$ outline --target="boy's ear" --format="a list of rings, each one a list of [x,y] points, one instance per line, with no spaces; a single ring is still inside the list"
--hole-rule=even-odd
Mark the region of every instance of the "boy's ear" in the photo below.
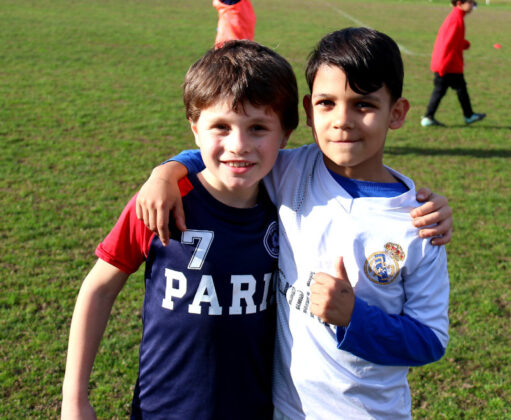
[[[190,126],[192,131],[194,135],[196,145],[199,147],[200,147],[199,140],[197,124],[197,122],[195,122],[190,119],[189,120]]]
[[[392,107],[389,125],[389,129],[397,129],[401,127],[404,123],[406,118],[407,112],[409,111],[410,107],[409,101],[405,98],[401,97],[396,101]]]
[[[306,113],[307,121],[307,126],[312,127],[313,125],[313,118],[312,113],[313,115],[312,105],[312,101],[310,93],[309,95],[305,95],[303,98],[303,106]]]

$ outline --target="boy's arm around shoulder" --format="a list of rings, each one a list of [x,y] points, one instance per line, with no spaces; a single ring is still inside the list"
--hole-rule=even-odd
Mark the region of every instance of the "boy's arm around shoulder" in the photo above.
[[[264,179],[265,185],[273,202],[278,205],[282,201],[284,194],[292,194],[298,184],[306,185],[304,178],[312,175],[316,161],[320,152],[316,144],[312,144],[293,149],[280,150],[277,160],[272,170]],[[417,201],[424,203],[411,211],[414,227],[422,228],[419,232],[420,238],[431,238],[432,245],[445,245],[451,241],[453,228],[452,210],[446,197],[435,193],[427,188],[421,188],[417,193]]]
[[[95,419],[95,415],[88,399],[88,385],[91,371],[98,348],[109,318],[112,306],[118,294],[124,285],[129,275],[99,258],[96,263],[84,280],[80,289],[73,314],[70,331],[65,375],[63,386],[62,419],[85,418]]]
[[[182,231],[186,230],[185,217],[182,204],[180,191],[178,185],[178,180],[184,177],[188,174],[188,168],[178,161],[168,161],[163,164],[153,169],[151,175],[141,188],[137,196],[136,203],[136,213],[139,220],[143,220],[147,228],[158,235],[164,247],[169,243],[170,235],[168,226],[170,213],[172,211],[177,227]]]
[[[199,173],[204,167],[199,150],[187,150],[174,157],[153,169],[151,175],[141,188],[136,201],[136,209],[137,217],[142,220],[149,230],[157,233],[164,246],[169,243],[169,233],[168,226],[170,213],[171,211],[177,226],[181,231],[186,230],[185,217],[182,205],[181,196],[178,186],[178,180],[184,177],[190,172]],[[265,184],[271,198],[275,203],[275,198],[279,193],[281,186],[285,183],[285,179],[295,173],[293,163],[306,152],[305,146],[297,149],[287,150],[280,150],[274,169],[270,174],[265,177]],[[299,166],[300,162],[295,165]]]
[[[280,150],[276,161],[271,171],[264,179],[264,183],[271,199],[277,206],[282,202],[284,194],[292,194],[298,183],[302,182],[304,177],[309,176],[312,172],[316,158],[320,152],[316,144],[311,144],[292,149],[286,149]]]
[[[410,214],[413,219],[413,225],[418,228],[422,228],[419,232],[420,238],[432,238],[431,243],[434,245],[444,245],[450,242],[452,237],[453,227],[452,210],[446,197],[439,195],[426,188],[421,188],[417,193],[417,201],[425,203],[418,207],[412,210]]]

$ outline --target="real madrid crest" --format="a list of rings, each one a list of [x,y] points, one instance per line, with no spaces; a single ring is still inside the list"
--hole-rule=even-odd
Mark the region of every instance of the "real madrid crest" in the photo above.
[[[392,283],[399,273],[400,268],[399,263],[404,261],[405,255],[401,245],[389,242],[384,245],[384,250],[375,252],[366,259],[364,266],[364,270],[367,277],[376,284],[385,285]]]

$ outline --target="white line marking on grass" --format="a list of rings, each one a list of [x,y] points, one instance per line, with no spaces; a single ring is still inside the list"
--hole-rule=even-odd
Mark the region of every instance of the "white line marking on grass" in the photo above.
[[[357,25],[363,27],[371,28],[370,26],[361,21],[347,13],[341,9],[329,3],[324,1],[323,4]],[[401,52],[407,55],[414,56],[425,56],[429,54],[419,54],[415,53],[404,46],[398,43],[398,47],[400,48]]]
[[[369,26],[352,16],[335,6],[327,2],[322,2],[324,5],[330,8],[346,18],[359,26],[365,27],[369,27]]]

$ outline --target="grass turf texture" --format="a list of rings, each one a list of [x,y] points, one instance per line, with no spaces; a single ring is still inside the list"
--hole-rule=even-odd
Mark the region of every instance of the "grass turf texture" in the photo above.
[[[0,0],[0,240],[0,401],[0,419],[58,417],[70,319],[80,283],[94,262],[94,248],[111,228],[124,205],[149,174],[152,166],[181,149],[193,147],[193,140],[184,117],[181,95],[181,82],[188,66],[213,44],[217,16],[209,0],[182,2],[171,0],[50,1]],[[511,31],[511,1],[492,0],[489,7],[482,0],[478,9],[466,19],[467,35],[473,46],[466,54],[466,77],[475,112],[488,112],[488,119],[466,128],[454,93],[450,90],[436,116],[449,127],[425,129],[418,125],[433,86],[428,60],[436,32],[449,10],[448,1],[357,1],[253,0],[257,16],[256,40],[277,50],[294,64],[302,95],[306,93],[303,72],[307,54],[320,37],[331,30],[364,24],[388,33],[409,52],[403,56],[406,68],[405,93],[412,105],[405,127],[388,135],[386,163],[412,177],[418,186],[427,186],[449,197],[455,216],[455,234],[448,248],[451,283],[451,341],[445,357],[438,363],[411,370],[409,377],[413,398],[414,418],[448,419],[473,418],[496,419],[511,418],[510,291],[510,160],[511,121],[509,106]],[[90,398],[99,418],[127,418],[136,375],[143,281],[142,271],[132,276],[117,300],[92,374]],[[301,126],[292,137],[291,148],[312,141],[302,113]]]

